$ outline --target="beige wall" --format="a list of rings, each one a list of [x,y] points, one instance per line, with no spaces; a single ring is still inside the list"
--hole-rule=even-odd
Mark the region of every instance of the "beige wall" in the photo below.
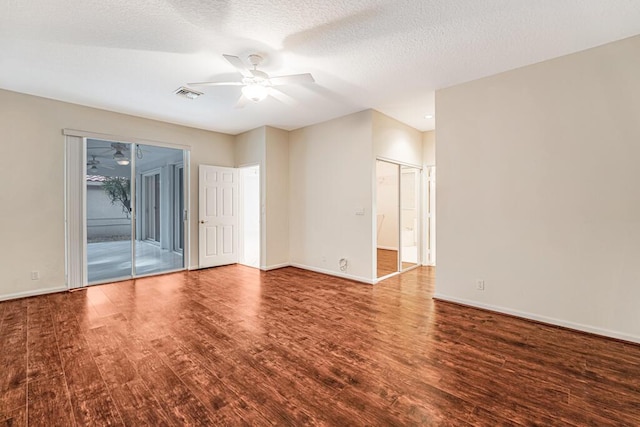
[[[266,258],[264,266],[268,269],[289,264],[289,132],[287,131],[266,126],[266,198],[265,202],[266,222]]]
[[[382,158],[421,167],[423,163],[424,147],[423,136],[421,132],[399,121],[374,110],[372,114],[372,134],[374,159]],[[385,217],[381,231],[381,236],[376,236],[376,246],[389,248],[394,246],[389,244],[388,233],[390,225],[398,227],[397,213],[394,218],[393,214],[384,214],[389,216]],[[375,192],[374,208],[376,215],[381,212],[378,206],[377,196],[381,193]],[[424,242],[425,236],[423,226],[420,235],[422,242],[422,248],[426,247]],[[377,179],[374,175],[373,182],[377,184]],[[383,205],[382,210],[388,210]],[[377,235],[377,220],[375,230]],[[425,178],[423,173],[420,178]],[[376,258],[378,253],[373,253]],[[409,214],[415,216],[415,212]],[[373,272],[374,278],[377,272]]]
[[[265,143],[266,127],[260,127],[235,136],[235,142],[234,146],[235,150],[235,167],[248,166],[258,164],[263,166],[265,155],[266,145]]]
[[[438,264],[436,291],[440,298],[491,308],[549,322],[640,342],[640,190],[640,36],[440,91],[436,95],[437,116]],[[486,291],[476,291],[476,279],[486,280]]]
[[[235,154],[236,158],[236,166],[260,164],[261,208],[261,253],[260,268],[267,270],[283,266],[289,264],[289,205],[288,201],[289,177],[289,132],[275,128],[264,126],[236,136]]]
[[[234,166],[233,136],[170,124],[7,91],[0,90],[0,127],[3,133],[2,144],[5,155],[0,156],[0,180],[5,184],[0,194],[0,204],[3,208],[0,221],[0,234],[3,243],[0,247],[0,298],[7,298],[65,287],[64,186],[64,137],[61,130],[66,128],[191,146],[191,214],[198,212],[197,170],[200,163],[228,166]],[[198,260],[197,215],[191,215],[191,264],[196,265]],[[41,279],[37,281],[30,280],[30,272],[34,270],[40,271]]]
[[[373,169],[372,152],[372,111],[368,110],[290,132],[289,166],[290,170],[289,190],[290,214],[290,259],[293,264],[312,269],[350,277],[363,281],[371,281],[373,272],[372,256],[373,251],[372,186]],[[338,263],[341,258],[347,258],[349,265],[346,272],[341,272]],[[355,215],[356,209],[364,209],[364,215]]]
[[[422,155],[419,132],[375,111],[368,110],[291,132],[269,127],[263,127],[235,136],[185,127],[7,91],[0,91],[0,124],[5,131],[5,146],[10,154],[0,160],[0,173],[6,182],[15,182],[19,185],[7,185],[1,195],[5,210],[0,223],[4,244],[0,253],[2,276],[0,298],[8,298],[64,288],[64,143],[63,128],[135,139],[185,145],[191,148],[191,214],[190,226],[191,268],[196,268],[198,261],[198,165],[203,164],[225,166],[260,164],[263,214],[261,266],[267,269],[292,263],[300,266],[370,282],[375,280],[373,260],[375,222],[372,218],[376,155],[418,165]],[[347,271],[341,271],[337,262],[344,257],[349,263]],[[41,280],[30,281],[30,271],[40,271]],[[356,215],[356,211],[363,211],[365,215]]]
[[[427,131],[422,133],[423,149],[423,166],[434,166],[436,161],[436,150],[435,131]]]
[[[260,242],[260,264],[261,268],[266,265],[266,212],[265,208],[266,202],[266,190],[265,186],[266,180],[265,176],[266,138],[266,128],[263,126],[235,136],[235,166],[238,167],[255,165],[259,165],[260,169]]]
[[[423,150],[423,137],[421,132],[409,126],[379,112],[372,110],[372,129],[373,151],[375,158],[381,157],[399,162],[418,166],[422,166]]]

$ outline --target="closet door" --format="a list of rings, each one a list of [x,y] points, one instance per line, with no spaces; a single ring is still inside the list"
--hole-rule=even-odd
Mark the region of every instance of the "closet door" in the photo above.
[[[400,172],[400,211],[401,271],[409,269],[418,265],[420,258],[420,181],[421,172],[418,168],[402,165]]]

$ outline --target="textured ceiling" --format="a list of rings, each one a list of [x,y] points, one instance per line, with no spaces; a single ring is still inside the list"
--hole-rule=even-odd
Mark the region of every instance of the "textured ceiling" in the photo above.
[[[434,90],[581,50],[640,33],[640,0],[323,0],[106,0],[0,0],[0,88],[176,123],[234,134],[264,125],[293,129],[372,107],[421,130],[433,129],[435,121],[423,117],[434,112]],[[187,82],[237,79],[238,73],[222,58],[223,53],[244,57],[257,51],[267,56],[262,68],[272,75],[312,72],[316,85],[283,87],[281,101],[271,98],[243,109],[233,109],[240,92],[238,87],[205,87],[205,95],[193,101],[173,95],[173,91]]]

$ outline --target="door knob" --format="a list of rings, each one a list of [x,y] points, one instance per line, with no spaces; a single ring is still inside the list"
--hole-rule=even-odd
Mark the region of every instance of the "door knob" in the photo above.
[[[200,220],[200,223],[203,224],[209,221],[204,220]]]

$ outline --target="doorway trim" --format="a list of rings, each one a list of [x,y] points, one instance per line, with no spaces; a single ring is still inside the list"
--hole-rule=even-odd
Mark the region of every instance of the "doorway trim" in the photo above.
[[[245,214],[244,199],[245,190],[244,183],[242,176],[242,169],[257,168],[258,172],[258,209],[259,231],[258,236],[259,240],[258,249],[258,266],[253,266],[239,262],[240,264],[255,268],[262,269],[263,263],[264,248],[263,247],[264,240],[263,236],[264,226],[263,216],[264,211],[263,206],[263,168],[259,161],[254,163],[243,164],[237,167],[239,179],[239,223],[240,225],[238,229],[239,255],[239,261],[244,255],[244,218]]]

